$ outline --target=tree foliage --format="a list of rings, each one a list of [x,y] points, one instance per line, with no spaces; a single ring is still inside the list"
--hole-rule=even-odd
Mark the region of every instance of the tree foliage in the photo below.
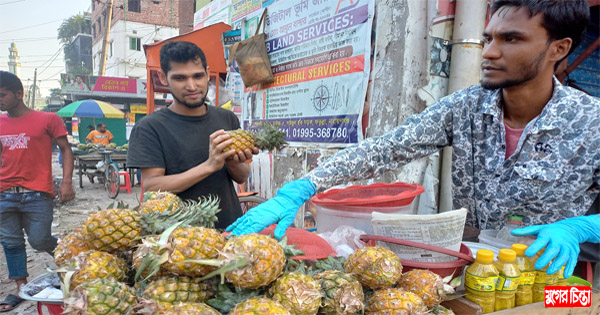
[[[64,20],[58,29],[58,39],[64,44],[68,44],[75,38],[77,34],[82,33],[87,34],[91,34],[91,23],[90,19],[79,13]]]

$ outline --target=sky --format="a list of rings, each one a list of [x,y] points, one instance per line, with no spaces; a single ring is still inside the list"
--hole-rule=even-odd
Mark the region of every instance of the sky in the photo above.
[[[9,52],[10,44],[14,41],[18,50],[21,64],[21,79],[24,85],[33,85],[34,71],[38,67],[38,82],[42,96],[48,96],[50,88],[59,88],[60,73],[65,73],[64,55],[57,36],[59,27],[64,20],[79,13],[91,11],[91,0],[0,0],[0,70],[8,70]]]

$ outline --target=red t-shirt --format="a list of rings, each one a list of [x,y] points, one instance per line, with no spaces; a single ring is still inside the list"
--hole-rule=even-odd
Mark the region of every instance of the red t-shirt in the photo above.
[[[504,123],[506,135],[505,137],[506,145],[505,160],[513,154],[516,149],[521,136],[524,130],[525,129],[515,129],[511,128],[505,123]]]
[[[52,139],[67,135],[67,131],[61,118],[56,113],[43,112],[31,110],[21,117],[17,118],[9,118],[7,114],[0,115],[0,138],[2,146],[0,176],[0,191],[19,186],[29,189],[54,194],[52,175]]]

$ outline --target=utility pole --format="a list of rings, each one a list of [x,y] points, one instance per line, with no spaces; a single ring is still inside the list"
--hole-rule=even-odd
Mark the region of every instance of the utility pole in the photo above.
[[[99,75],[104,77],[106,68],[107,53],[109,41],[110,31],[111,27],[112,19],[113,4],[114,0],[110,0],[109,5],[109,10],[108,17],[106,34],[104,39],[102,55],[101,61],[99,69],[100,70]]]
[[[35,104],[36,88],[37,72],[37,68],[35,68],[34,74],[33,85],[32,98],[32,103],[30,107],[31,109],[35,108]]]

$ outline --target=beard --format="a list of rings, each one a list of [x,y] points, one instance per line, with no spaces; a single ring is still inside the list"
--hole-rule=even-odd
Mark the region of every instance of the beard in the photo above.
[[[183,105],[189,108],[196,108],[200,107],[205,104],[206,98],[206,94],[199,102],[193,103],[189,103],[182,100],[175,96],[175,94],[171,93],[171,94],[173,97],[178,103]]]
[[[480,82],[481,87],[489,90],[507,88],[519,85],[523,83],[533,79],[538,76],[541,70],[543,61],[546,55],[546,50],[545,50],[537,56],[529,65],[525,65],[518,73],[516,78],[506,79],[502,81],[498,82],[486,82],[483,78]]]

